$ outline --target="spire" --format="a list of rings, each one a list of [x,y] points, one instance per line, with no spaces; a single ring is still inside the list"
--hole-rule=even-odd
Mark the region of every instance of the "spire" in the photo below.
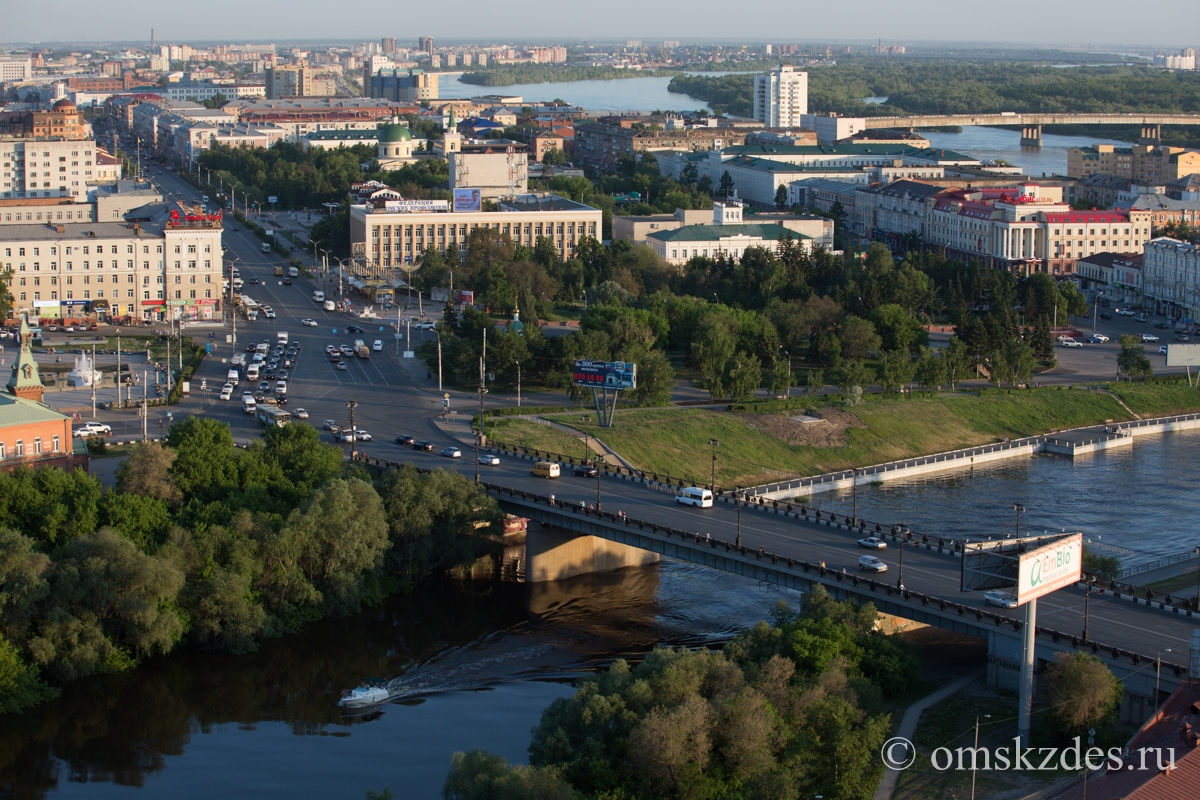
[[[20,349],[12,367],[12,372],[6,385],[9,392],[16,396],[42,403],[44,390],[40,377],[36,361],[33,356],[31,348],[31,335],[26,315],[22,315],[21,323],[19,331],[20,337]]]

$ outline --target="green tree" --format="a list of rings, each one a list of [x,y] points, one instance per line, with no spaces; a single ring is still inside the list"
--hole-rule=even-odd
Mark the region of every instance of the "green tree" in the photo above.
[[[727,199],[732,196],[734,189],[734,180],[727,169],[722,174],[719,183],[719,190],[721,195]]]
[[[0,319],[10,319],[14,301],[10,288],[12,279],[12,273],[11,269],[7,269],[0,273]]]
[[[776,358],[767,375],[767,383],[770,393],[777,397],[783,397],[789,395],[793,380],[793,375],[788,360],[784,358]]]
[[[883,350],[915,350],[921,346],[928,344],[928,334],[917,320],[911,316],[901,306],[894,304],[885,304],[872,311],[870,317],[881,339]]]
[[[724,396],[729,392],[722,382],[726,365],[733,356],[737,343],[735,323],[727,313],[720,309],[710,308],[704,311],[697,322],[695,332],[691,342],[691,361],[700,374],[713,400]]]
[[[918,381],[928,389],[938,390],[948,379],[948,372],[946,359],[928,347],[922,347],[916,365],[915,376]]]
[[[1124,686],[1099,658],[1087,653],[1078,652],[1070,654],[1059,654],[1057,661],[1046,668],[1046,680],[1052,715],[1066,735],[1077,735],[1091,728],[1111,725],[1124,694]]]
[[[50,588],[48,580],[51,566],[50,558],[37,550],[35,540],[9,528],[0,528],[0,634],[23,643],[36,609],[48,595]]]
[[[815,396],[824,388],[825,382],[824,371],[818,368],[808,369],[806,383],[809,396]]]
[[[1154,373],[1151,364],[1145,353],[1144,346],[1138,336],[1127,334],[1119,336],[1120,349],[1117,360],[1119,370],[1130,380],[1137,378],[1148,378]]]
[[[941,356],[945,363],[947,374],[947,380],[952,390],[956,390],[960,381],[968,379],[971,368],[973,363],[966,345],[958,336],[951,338],[950,342],[941,352]]]
[[[1100,583],[1107,583],[1118,579],[1121,569],[1121,560],[1116,556],[1105,556],[1084,544],[1083,553],[1082,570],[1084,574],[1094,576]]]
[[[1042,361],[1052,362],[1056,361],[1054,350],[1054,344],[1051,332],[1050,315],[1042,315],[1037,318],[1030,341],[1031,347],[1036,358]]]
[[[854,360],[862,360],[881,348],[881,338],[876,332],[875,326],[869,321],[856,316],[850,315],[842,321],[840,333],[841,351],[843,357]]]
[[[842,365],[840,385],[847,395],[851,405],[860,404],[864,386],[869,385],[874,378],[873,372],[860,360],[852,360]]]
[[[775,204],[777,210],[782,211],[786,210],[788,206],[788,190],[786,185],[780,185],[777,189],[774,200]]]
[[[915,371],[915,366],[907,351],[902,350],[886,351],[881,359],[880,383],[885,391],[898,391],[912,381]]]
[[[647,407],[668,405],[674,385],[674,371],[666,354],[659,350],[651,350],[635,360],[637,364],[637,387],[629,393],[629,402],[634,405]]]
[[[18,712],[28,707],[44,702],[57,696],[60,691],[47,685],[41,680],[35,667],[26,663],[18,648],[0,634],[0,715]]]
[[[761,363],[757,356],[743,352],[738,352],[726,363],[722,383],[729,395],[731,400],[738,402],[752,396],[754,392],[762,383],[762,370]]]
[[[175,451],[159,443],[153,442],[141,442],[133,445],[128,456],[116,470],[117,486],[122,493],[157,499],[170,506],[175,506],[180,501],[180,493],[172,478],[171,470],[176,458]]]
[[[1008,344],[1005,354],[1006,360],[1011,372],[1013,383],[1027,383],[1030,379],[1037,364],[1033,350],[1027,342],[1017,339],[1012,339]]]
[[[504,758],[478,750],[465,753],[456,751],[452,756],[451,767],[442,791],[443,800],[584,800],[584,796],[563,779],[555,767],[531,767],[523,765],[508,765]]]

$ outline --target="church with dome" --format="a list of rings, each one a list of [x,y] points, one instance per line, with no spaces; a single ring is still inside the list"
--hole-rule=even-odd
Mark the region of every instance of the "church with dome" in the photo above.
[[[413,154],[414,144],[412,133],[407,126],[395,120],[378,129],[377,159],[382,170],[394,170],[406,164],[413,163],[416,159]]]

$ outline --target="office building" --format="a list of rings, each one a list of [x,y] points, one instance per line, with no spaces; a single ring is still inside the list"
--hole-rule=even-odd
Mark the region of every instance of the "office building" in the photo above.
[[[812,241],[802,234],[795,233],[779,224],[744,224],[708,225],[692,225],[673,230],[660,231],[649,234],[645,243],[670,265],[683,265],[691,259],[699,257],[715,259],[719,258],[737,260],[750,248],[760,248],[778,252],[785,242],[791,241],[806,249],[811,247]]]
[[[755,76],[754,83],[753,116],[767,128],[803,128],[802,117],[808,113],[808,74],[804,72],[796,72],[792,66],[785,65],[764,75]]]
[[[395,37],[383,37],[381,40],[381,47],[382,53],[386,56],[392,56],[397,50]]]
[[[195,319],[220,318],[222,277],[221,218],[177,205],[161,205],[136,212],[141,221],[57,222],[0,226],[0,272],[10,272],[9,287],[14,303],[13,315],[28,314],[30,318],[48,320],[88,315],[129,320],[163,320],[167,315]]]
[[[32,79],[32,60],[29,56],[21,57],[0,57],[0,82],[11,82],[26,81]]]
[[[510,239],[514,244],[534,247],[541,237],[553,242],[563,262],[573,257],[580,242],[586,238],[599,239],[602,235],[602,211],[556,195],[526,195],[500,201],[497,211],[473,210],[452,211],[450,201],[383,201],[377,204],[354,204],[350,211],[350,234],[352,250],[361,249],[369,269],[399,267],[413,264],[425,250],[432,247],[444,254],[457,253],[459,258],[465,258],[471,231],[486,227]]]
[[[737,200],[715,201],[712,210],[690,210],[677,208],[672,215],[663,214],[644,216],[613,216],[612,221],[612,239],[628,241],[633,244],[649,244],[648,237],[652,234],[678,230],[694,226],[727,226],[748,224],[761,225],[778,225],[827,249],[832,249],[834,222],[830,219],[807,214],[773,213],[760,213],[745,217],[743,213],[744,205]]]

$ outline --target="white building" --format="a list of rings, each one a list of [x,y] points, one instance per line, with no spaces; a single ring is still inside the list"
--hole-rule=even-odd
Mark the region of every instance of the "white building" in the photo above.
[[[802,128],[802,116],[808,114],[808,72],[796,72],[792,66],[785,65],[764,75],[756,76],[754,82],[753,116],[769,128]]]
[[[266,98],[266,89],[265,85],[249,84],[217,84],[209,82],[182,84],[170,84],[165,88],[169,99],[173,101],[188,101],[203,102],[220,95],[230,100],[234,99],[256,97]]]
[[[17,81],[25,81],[32,78],[32,59],[27,56],[23,58],[9,57],[0,59],[0,82]]]
[[[1143,255],[1143,285],[1145,297],[1154,300],[1158,310],[1172,317],[1194,319],[1200,304],[1200,249],[1195,245],[1167,237],[1157,237],[1146,243]]]
[[[681,265],[696,257],[740,259],[747,249],[756,247],[778,252],[784,241],[790,239],[806,249],[812,246],[812,240],[805,235],[793,232],[780,224],[762,224],[691,225],[672,230],[659,231],[648,234],[645,241],[664,261],[673,265]]]
[[[817,134],[818,141],[822,143],[832,143],[848,138],[866,130],[866,120],[862,118],[844,117],[826,114],[805,114],[802,118],[802,128],[814,130]]]
[[[99,150],[92,140],[59,140],[24,138],[0,138],[0,198],[67,197],[86,199],[89,182],[95,183],[100,181]]]
[[[29,314],[31,319],[54,319],[94,313],[110,317],[127,316],[142,319],[163,320],[170,308],[177,317],[207,319],[220,316],[222,265],[220,218],[188,214],[176,206],[172,218],[164,209],[153,222],[98,222],[10,225],[0,227],[0,271],[11,271],[9,287],[14,300],[14,315]]]

